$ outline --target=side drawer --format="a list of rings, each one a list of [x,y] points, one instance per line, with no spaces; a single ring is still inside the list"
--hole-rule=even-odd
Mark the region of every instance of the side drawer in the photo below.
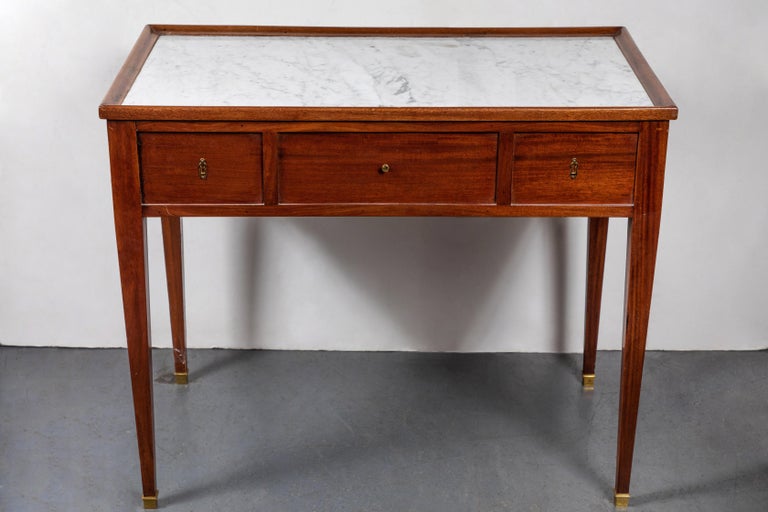
[[[518,204],[633,204],[634,177],[637,149],[637,133],[519,133],[514,136],[514,164],[512,174],[512,202]]]
[[[140,133],[139,136],[143,199],[144,204],[189,204],[262,203],[262,140],[260,134],[202,133]]]
[[[279,197],[281,203],[398,203],[493,204],[495,199],[497,150],[498,138],[496,133],[297,133],[281,135],[279,139]]]

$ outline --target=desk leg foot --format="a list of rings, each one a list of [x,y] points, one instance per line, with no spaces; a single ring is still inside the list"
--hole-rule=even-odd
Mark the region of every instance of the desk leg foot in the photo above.
[[[176,384],[181,385],[187,385],[188,383],[188,373],[186,372],[175,372],[174,374],[175,382]]]
[[[142,499],[144,509],[158,509],[158,493],[153,496],[143,496]]]
[[[626,493],[615,493],[614,498],[614,504],[616,508],[627,508],[629,505],[630,494]]]
[[[590,391],[594,390],[595,374],[582,374],[582,382],[583,390]]]

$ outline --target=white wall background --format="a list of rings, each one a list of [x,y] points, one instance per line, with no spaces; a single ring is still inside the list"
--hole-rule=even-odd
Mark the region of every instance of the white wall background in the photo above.
[[[97,106],[145,23],[407,26],[525,26],[626,25],[680,108],[680,120],[672,122],[659,259],[649,338],[649,349],[751,349],[768,347],[768,64],[768,4],[763,0],[703,3],[693,0],[595,1],[427,0],[312,0],[126,1],[107,0],[4,0],[0,6],[0,345],[124,346],[124,335],[112,218],[105,123],[97,117]],[[190,346],[337,349],[579,351],[581,346],[585,255],[585,221],[549,219],[189,219],[185,220],[188,335]],[[614,221],[610,230],[600,348],[620,347],[625,222]],[[170,345],[158,219],[149,220],[151,292],[154,344]]]

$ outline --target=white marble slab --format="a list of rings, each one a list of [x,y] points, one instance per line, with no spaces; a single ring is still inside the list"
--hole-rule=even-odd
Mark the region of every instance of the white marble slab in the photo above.
[[[165,35],[160,37],[124,101],[123,105],[230,106],[455,107],[459,106],[482,107],[514,106],[529,107],[561,107],[652,106],[651,101],[611,37],[530,37],[516,38],[494,37],[406,38],[374,37],[194,36]]]

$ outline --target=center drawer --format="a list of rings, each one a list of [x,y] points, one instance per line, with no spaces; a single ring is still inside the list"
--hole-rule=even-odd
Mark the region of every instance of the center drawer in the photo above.
[[[279,199],[281,203],[414,203],[492,204],[495,200],[497,149],[498,136],[494,133],[293,133],[279,135]]]

